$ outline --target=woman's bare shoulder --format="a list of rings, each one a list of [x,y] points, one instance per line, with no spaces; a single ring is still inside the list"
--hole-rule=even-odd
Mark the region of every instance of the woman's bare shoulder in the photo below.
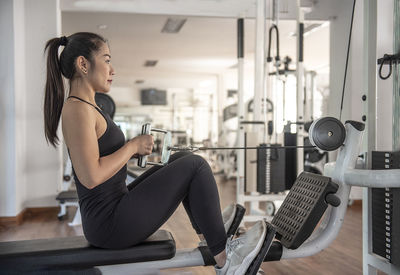
[[[92,117],[93,117],[93,107],[88,104],[83,102],[77,101],[67,100],[64,104],[62,111],[62,118],[65,119],[78,119],[76,118],[86,119]]]

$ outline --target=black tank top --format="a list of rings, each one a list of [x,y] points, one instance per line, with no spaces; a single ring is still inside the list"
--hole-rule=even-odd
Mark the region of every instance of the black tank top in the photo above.
[[[74,171],[74,177],[78,195],[84,234],[90,244],[97,246],[102,246],[112,234],[114,221],[114,211],[121,197],[128,192],[125,181],[127,176],[127,167],[125,164],[117,173],[103,183],[91,189],[86,188],[79,180]],[[107,125],[106,131],[98,140],[100,157],[106,156],[116,151],[125,144],[125,137],[123,133],[117,125],[113,121],[109,115],[96,106],[78,97],[72,96],[68,98],[75,98],[92,106],[105,118]]]

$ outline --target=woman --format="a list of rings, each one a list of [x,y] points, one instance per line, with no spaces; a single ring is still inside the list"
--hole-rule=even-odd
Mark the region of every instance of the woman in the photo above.
[[[45,124],[45,135],[48,142],[54,146],[58,144],[57,128],[61,117],[63,134],[73,166],[85,237],[92,245],[104,248],[121,248],[134,245],[144,240],[162,226],[182,202],[197,233],[204,237],[216,261],[216,272],[220,274],[244,274],[252,260],[249,254],[257,254],[265,234],[265,224],[260,222],[240,239],[228,240],[221,215],[218,190],[210,168],[206,161],[198,155],[178,153],[173,155],[168,165],[160,169],[152,168],[128,186],[124,185],[127,174],[127,162],[133,156],[150,155],[154,143],[151,135],[140,135],[125,143],[125,137],[109,116],[95,105],[95,92],[108,93],[115,73],[111,60],[111,54],[106,40],[97,34],[89,33],[76,33],[68,37],[54,38],[48,41],[45,48],[48,52],[44,110]],[[64,87],[62,76],[69,79],[69,97],[65,100]],[[59,58],[58,53],[60,45],[64,47]]]

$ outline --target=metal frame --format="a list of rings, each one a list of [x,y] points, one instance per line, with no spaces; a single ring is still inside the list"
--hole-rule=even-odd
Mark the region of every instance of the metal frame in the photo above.
[[[302,10],[300,0],[296,0],[297,8],[297,37],[296,35],[297,42],[296,53],[297,51],[296,65],[297,93],[296,91],[297,109],[297,117],[296,122],[305,122],[304,115],[304,80],[303,51],[303,41],[304,19],[304,11]],[[304,125],[296,124],[297,140],[297,145],[300,146],[304,145]],[[297,174],[298,176],[303,169],[304,165],[304,151],[300,150],[297,153]]]
[[[363,25],[364,43],[364,63],[363,68],[364,90],[367,91],[367,100],[364,104],[364,114],[367,114],[367,137],[364,143],[364,147],[367,152],[367,167],[371,168],[372,162],[370,158],[372,150],[376,150],[377,131],[376,133],[376,114],[377,82],[376,71],[377,49],[377,28],[378,16],[377,12],[378,4],[378,0],[363,0],[363,9],[364,20]],[[363,274],[367,275],[376,275],[378,270],[391,274],[400,274],[400,268],[393,265],[382,257],[377,255],[372,252],[372,239],[371,188],[365,188],[363,191]],[[399,182],[400,170],[370,171],[366,170],[361,173],[358,171],[348,171],[346,180],[351,181],[357,175],[360,179],[366,187],[399,187]],[[392,117],[393,127],[392,146],[393,150],[398,150],[400,145],[396,134],[399,130],[398,119],[397,108],[400,103],[396,89],[396,77],[398,77],[398,69],[396,66],[393,89],[393,113]],[[394,27],[394,50],[398,49],[398,30]],[[396,16],[396,8],[398,10],[398,0],[393,1],[395,5],[394,26],[399,22]],[[378,181],[380,186],[375,186]]]
[[[357,130],[351,123],[347,123],[345,127],[347,134],[345,145],[340,148],[336,163],[330,163],[325,166],[325,174],[331,177],[333,181],[341,186],[336,194],[342,202],[347,202],[350,194],[351,186],[374,187],[400,187],[400,182],[394,180],[400,176],[400,169],[396,170],[387,170],[383,171],[355,169],[362,141],[363,130]],[[344,219],[345,213],[347,209],[347,203],[343,203],[338,207],[329,207],[324,219],[319,227],[309,239],[297,249],[293,250],[284,248],[281,259],[285,259],[305,257],[313,255],[328,247],[333,240],[337,237]],[[205,265],[203,258],[198,248],[190,249],[178,250],[175,256],[171,259],[167,260],[157,261],[98,267],[104,274],[114,274],[117,272],[128,272],[132,270],[148,270],[197,266]],[[390,274],[396,274],[400,272],[400,269],[392,265],[390,270]],[[380,176],[379,184],[373,181]]]
[[[268,91],[270,86],[268,65],[265,61],[266,27],[266,5],[265,0],[257,0],[256,3],[255,67],[254,90],[254,121],[261,121],[266,119],[266,109],[263,115],[262,104],[266,99],[270,94]],[[265,211],[259,209],[259,202],[266,202],[276,200],[283,200],[286,195],[261,195],[257,192],[252,192],[247,196],[244,189],[245,183],[245,174],[244,170],[245,160],[244,152],[238,152],[237,162],[238,164],[237,175],[236,194],[236,201],[242,205],[246,202],[250,202],[250,215],[245,215],[242,221],[254,221],[265,217]],[[297,68],[295,73],[297,81],[297,122],[305,122],[304,112],[304,75],[306,72],[303,66],[303,39],[302,35],[297,35],[297,60],[296,64]],[[241,147],[244,145],[244,128],[241,122],[244,118],[243,89],[243,70],[244,72],[243,56],[238,54],[238,132],[237,145]],[[300,0],[297,0],[297,33],[303,33],[304,15],[305,12],[301,6]],[[296,124],[297,134],[297,145],[300,146],[304,145],[304,138],[305,134],[304,125]],[[303,171],[304,163],[304,152],[300,149],[297,154],[297,174]],[[278,23],[278,0],[273,1],[274,14],[273,19]],[[261,132],[260,126],[255,125],[255,132]],[[264,138],[263,142],[272,142]],[[266,130],[264,128],[264,137]]]
[[[59,203],[60,209],[59,213],[57,214],[59,218],[60,218],[64,217],[67,213],[67,207],[72,206],[72,207],[76,207],[76,211],[74,217],[72,221],[67,224],[70,226],[75,226],[80,225],[82,224],[81,217],[78,200],[69,200],[71,201],[67,201],[61,202]],[[70,158],[68,154],[64,170],[64,179],[61,188],[61,192],[69,191],[71,187],[73,181],[72,164],[72,163]],[[68,179],[67,181],[67,177],[69,177]]]

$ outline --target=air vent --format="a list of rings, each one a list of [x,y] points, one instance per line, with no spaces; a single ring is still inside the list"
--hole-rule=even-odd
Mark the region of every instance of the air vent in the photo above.
[[[145,67],[152,67],[156,66],[157,62],[159,61],[157,60],[146,60],[144,64]]]
[[[135,81],[135,84],[143,84],[144,82],[144,80],[140,79],[139,79]]]
[[[169,18],[168,18],[166,22],[161,31],[161,32],[166,33],[178,33],[181,29],[185,23],[187,19]]]

